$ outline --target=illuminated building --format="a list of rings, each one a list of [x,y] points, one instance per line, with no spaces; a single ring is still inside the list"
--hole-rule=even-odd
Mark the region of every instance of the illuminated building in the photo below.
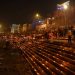
[[[32,25],[30,24],[23,24],[22,31],[23,33],[29,31],[31,31],[32,27]]]
[[[27,30],[27,24],[23,24],[23,30],[21,31],[26,32]]]
[[[20,33],[20,24],[12,24],[11,31],[11,33]]]
[[[42,30],[46,30],[47,26],[46,24],[41,24],[36,26],[36,30],[41,31]]]

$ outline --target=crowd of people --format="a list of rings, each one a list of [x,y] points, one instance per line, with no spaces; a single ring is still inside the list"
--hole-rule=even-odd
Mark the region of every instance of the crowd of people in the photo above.
[[[68,43],[70,43],[71,44],[73,39],[74,42],[75,40],[75,31],[69,30],[65,31],[64,29],[63,31],[61,30],[57,31],[44,31],[43,33],[39,33],[25,34],[0,34],[0,47],[1,45],[5,47],[6,45],[8,48],[9,44],[13,44],[17,46],[18,44],[18,46],[23,43],[31,42],[38,41],[40,39],[44,39],[46,41],[50,40],[48,39],[53,39],[51,40],[56,39],[62,38],[65,39],[67,38]],[[4,44],[5,44],[5,45],[4,46]]]

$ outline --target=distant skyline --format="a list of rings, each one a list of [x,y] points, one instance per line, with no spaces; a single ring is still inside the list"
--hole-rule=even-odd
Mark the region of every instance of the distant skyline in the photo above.
[[[2,0],[1,2],[0,0],[0,23],[8,23],[6,24],[15,23],[22,23],[31,22],[35,14],[38,13],[45,18],[46,17],[50,15],[56,8],[56,5],[59,3],[67,1],[68,0],[9,0],[11,1],[5,0],[7,1]]]

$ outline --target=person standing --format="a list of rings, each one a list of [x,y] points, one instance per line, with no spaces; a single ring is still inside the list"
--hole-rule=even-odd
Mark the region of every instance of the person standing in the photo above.
[[[68,43],[71,44],[72,42],[72,31],[70,30],[68,30],[68,35],[67,33],[68,37]]]
[[[47,30],[44,34],[44,36],[47,42],[48,40],[49,42],[49,32]]]

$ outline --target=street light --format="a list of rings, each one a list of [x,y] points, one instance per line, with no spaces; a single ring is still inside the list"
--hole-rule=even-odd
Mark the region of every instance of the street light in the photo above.
[[[63,5],[63,6],[65,10],[69,8],[68,7],[67,5]]]
[[[67,1],[61,4],[57,4],[57,8],[60,10],[65,10],[69,8],[69,2],[71,1]]]
[[[35,16],[36,19],[39,19],[40,17],[41,16],[37,13]]]
[[[68,19],[67,21],[68,18],[67,13],[68,15],[68,10],[67,10],[69,7],[69,2],[71,1],[67,1],[61,4],[57,4],[57,9],[61,12],[59,13],[63,12],[64,14],[63,13],[64,17],[63,16],[64,20],[64,24],[67,25],[68,21],[67,23]],[[60,22],[61,22],[61,21],[60,20]]]
[[[69,24],[68,19],[69,19],[67,15],[68,15],[68,11],[67,9],[69,8],[69,2],[71,1],[66,1],[68,2],[65,2],[62,4],[64,13],[65,25],[69,26],[68,25],[68,22]],[[67,11],[65,11],[66,9]]]
[[[39,17],[39,14],[37,12],[36,17]]]
[[[69,7],[69,2],[71,1],[68,1],[62,4],[63,8],[63,10],[67,10]]]

